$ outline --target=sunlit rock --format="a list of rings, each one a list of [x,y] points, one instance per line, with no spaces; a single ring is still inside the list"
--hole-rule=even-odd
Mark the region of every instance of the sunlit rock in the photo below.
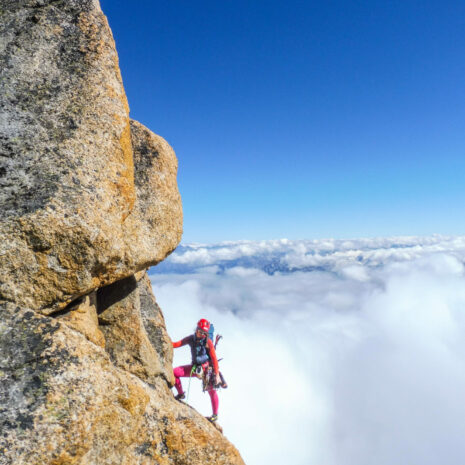
[[[0,298],[44,311],[61,309],[76,298],[102,286],[131,275],[160,261],[175,248],[181,237],[182,212],[176,182],[176,158],[167,143],[136,123],[133,137],[113,37],[97,1],[24,0],[3,2],[1,7],[0,36],[0,153],[0,237]],[[136,146],[136,160],[138,167],[134,168],[133,140]]]

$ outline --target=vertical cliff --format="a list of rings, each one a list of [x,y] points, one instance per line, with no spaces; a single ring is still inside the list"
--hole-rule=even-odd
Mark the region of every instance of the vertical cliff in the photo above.
[[[99,464],[243,464],[237,450],[206,420],[189,407],[175,401],[170,390],[173,381],[171,342],[145,270],[164,259],[179,243],[182,231],[182,208],[176,182],[177,160],[169,144],[139,123],[131,121],[111,32],[97,0],[2,0],[0,7],[0,430],[0,464]]]

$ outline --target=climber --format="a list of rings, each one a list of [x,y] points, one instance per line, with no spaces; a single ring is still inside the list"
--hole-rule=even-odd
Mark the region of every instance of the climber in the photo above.
[[[210,396],[212,407],[212,415],[206,418],[213,423],[217,421],[219,401],[216,389],[227,386],[219,371],[218,362],[216,355],[215,347],[212,341],[209,337],[210,323],[205,319],[200,319],[198,323],[194,334],[188,336],[177,342],[173,342],[173,348],[177,348],[185,345],[189,345],[191,349],[192,359],[192,363],[189,365],[180,366],[174,369],[175,383],[175,387],[178,393],[175,397],[178,401],[185,398],[185,394],[182,387],[180,377],[189,377],[194,376],[199,377],[198,372],[202,370],[206,374],[212,367],[212,378],[204,389],[208,391]]]

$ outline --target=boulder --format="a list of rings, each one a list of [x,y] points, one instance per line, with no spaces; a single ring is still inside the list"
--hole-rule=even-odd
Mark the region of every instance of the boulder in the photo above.
[[[161,137],[155,134],[139,122],[131,120],[130,124],[134,159],[134,174],[136,197],[134,208],[123,225],[124,236],[127,240],[126,247],[129,256],[134,263],[134,268],[146,268],[163,260],[180,242],[182,234],[182,209],[181,200],[177,185],[177,158],[171,146]]]
[[[105,285],[129,276],[161,260],[176,247],[181,237],[182,219],[180,199],[176,183],[176,159],[168,144],[136,123],[133,137],[114,43],[110,29],[97,0],[7,0],[2,2],[0,28],[0,235],[2,239],[0,246],[0,299],[17,303],[36,310],[53,312],[61,309],[77,298]],[[136,155],[138,166],[134,167],[133,140],[137,148]],[[154,189],[152,197],[148,189]]]

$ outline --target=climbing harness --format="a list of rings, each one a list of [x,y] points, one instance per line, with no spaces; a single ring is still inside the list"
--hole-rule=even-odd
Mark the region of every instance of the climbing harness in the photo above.
[[[216,389],[212,384],[212,373],[213,371],[211,366],[208,366],[207,370],[204,370],[203,376],[202,379],[202,388],[203,392],[205,392],[212,389],[212,388]]]

